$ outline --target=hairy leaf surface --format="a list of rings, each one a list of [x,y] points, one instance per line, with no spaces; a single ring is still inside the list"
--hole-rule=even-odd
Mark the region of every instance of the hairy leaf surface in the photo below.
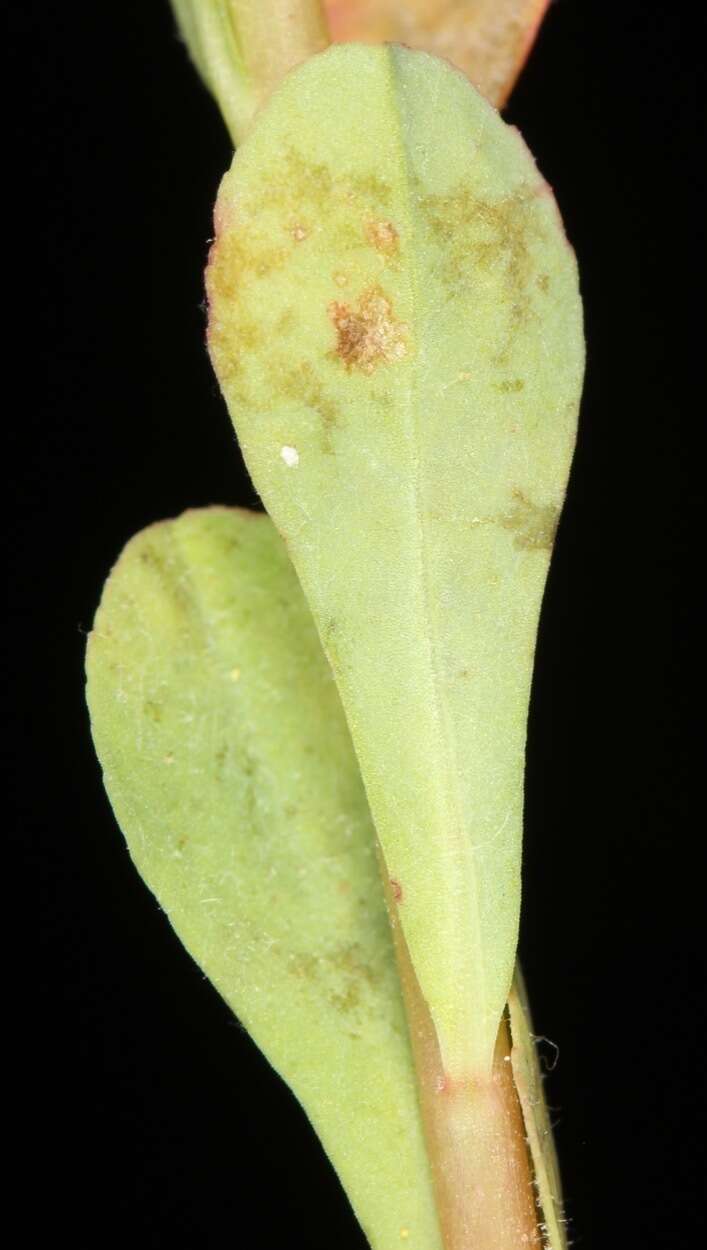
[[[210,351],[253,478],[288,546],[338,682],[411,959],[439,1037],[445,1067],[454,1080],[490,1071],[495,1039],[513,974],[519,910],[524,744],[535,635],[548,562],[571,459],[583,367],[581,312],[574,256],[565,239],[555,202],[521,139],[456,71],[438,59],[396,47],[339,46],[312,59],[291,74],[265,107],[220,189],[208,276]]]

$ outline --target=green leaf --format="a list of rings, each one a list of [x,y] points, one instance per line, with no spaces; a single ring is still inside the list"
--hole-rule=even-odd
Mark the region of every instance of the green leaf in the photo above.
[[[551,548],[572,455],[583,368],[582,318],[574,255],[566,242],[555,202],[521,139],[456,71],[442,61],[398,47],[340,46],[315,57],[290,75],[270,99],[222,183],[215,214],[216,236],[207,273],[210,352],[255,483],[287,543],[338,684],[413,966],[436,1030],[445,1069],[453,1082],[488,1075],[514,966],[519,908],[525,731],[536,630]]]
[[[301,1101],[337,1171],[373,1248],[384,1250],[406,1246],[439,1250],[440,1242],[416,1098],[414,1074],[366,802],[338,695],[285,549],[267,517],[218,508],[192,512],[145,530],[129,543],[108,580],[87,649],[88,695],[94,738],[109,795],[136,865],[188,950]]]

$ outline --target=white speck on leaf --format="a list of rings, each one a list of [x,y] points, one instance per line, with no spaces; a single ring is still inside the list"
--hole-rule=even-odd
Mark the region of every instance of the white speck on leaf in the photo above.
[[[296,448],[285,445],[280,449],[280,455],[285,464],[289,467],[295,467],[299,461],[299,454]]]

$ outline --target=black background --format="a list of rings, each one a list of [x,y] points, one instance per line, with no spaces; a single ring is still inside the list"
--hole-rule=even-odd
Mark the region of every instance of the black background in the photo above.
[[[303,1114],[179,945],[130,863],[103,792],[83,706],[82,651],[104,577],[128,536],[155,519],[210,502],[256,504],[203,348],[202,279],[213,199],[231,150],[217,111],[187,62],[165,0],[124,6],[16,5],[9,49],[20,71],[12,116],[20,157],[5,197],[19,215],[6,236],[6,261],[20,266],[6,310],[20,333],[7,373],[20,375],[16,398],[8,408],[9,676],[18,704],[10,713],[9,837],[21,858],[6,878],[6,909],[12,916],[5,985],[16,1052],[6,1075],[25,1246],[67,1235],[75,1246],[131,1243],[139,1247],[362,1248],[362,1237]],[[700,569],[686,554],[689,446],[704,418],[704,393],[690,384],[705,374],[698,247],[704,211],[703,104],[696,67],[705,32],[659,0],[561,0],[553,6],[509,109],[556,192],[580,265],[586,308],[588,368],[579,445],[544,608],[530,725],[522,950],[538,1030],[558,1043],[561,1056],[546,1085],[555,1114],[573,1241],[581,1248],[692,1246],[704,1241],[695,1206],[705,1164],[697,1108],[703,1069],[698,968],[704,906],[694,892],[698,840],[687,806],[686,714],[692,693],[686,635]]]

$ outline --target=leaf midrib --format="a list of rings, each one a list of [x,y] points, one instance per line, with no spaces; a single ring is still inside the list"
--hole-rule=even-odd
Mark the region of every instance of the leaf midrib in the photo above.
[[[479,954],[472,979],[481,988],[481,1003],[486,1003],[486,980],[476,868],[472,843],[465,836],[462,800],[459,787],[460,757],[458,738],[445,705],[438,654],[439,635],[431,605],[432,592],[427,524],[422,483],[425,470],[420,437],[421,407],[418,394],[419,351],[421,318],[418,313],[424,299],[417,258],[422,252],[413,243],[419,236],[418,218],[411,194],[411,162],[402,124],[403,102],[396,81],[396,66],[393,50],[386,49],[388,84],[393,103],[391,109],[395,121],[407,232],[409,238],[411,291],[416,350],[408,374],[409,380],[406,390],[409,438],[413,471],[411,495],[419,587],[429,670],[431,676],[432,718],[443,747],[442,767],[439,771],[431,770],[431,775],[444,777],[446,783],[441,791],[437,785],[437,798],[443,826],[457,840],[458,848],[455,860],[460,863],[465,886],[460,896],[470,904],[458,917],[461,940],[460,949],[472,949],[463,937],[468,932],[473,947]],[[435,1014],[431,1011],[443,1057],[446,1049],[444,1036],[440,1036]],[[465,1040],[471,1042],[474,1030],[473,1012],[468,1009],[469,1029]],[[471,1004],[473,996],[465,992],[473,987],[459,985],[459,994]],[[493,1061],[493,1046],[491,1042],[487,1057],[489,1071]],[[448,898],[459,897],[451,887]]]

